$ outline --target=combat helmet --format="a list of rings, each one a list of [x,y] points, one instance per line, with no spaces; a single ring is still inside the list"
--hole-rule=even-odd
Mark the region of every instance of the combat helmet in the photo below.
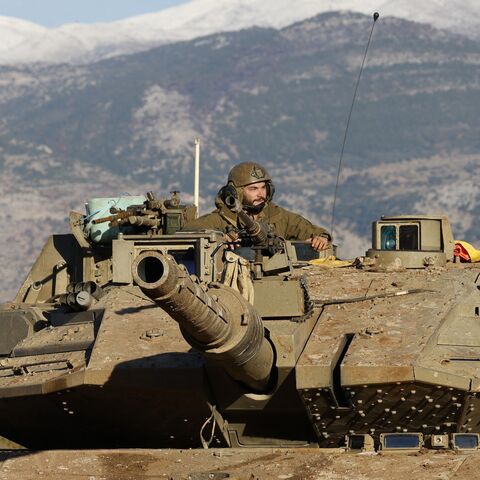
[[[236,197],[241,201],[243,200],[242,187],[259,182],[265,182],[266,184],[267,193],[266,204],[272,200],[275,189],[270,176],[265,168],[260,164],[253,162],[243,162],[234,166],[230,171],[228,177],[226,189],[228,192],[232,192],[232,187],[234,187],[236,193]]]
[[[232,184],[236,187],[243,187],[250,184],[265,181],[272,181],[266,169],[258,163],[250,162],[243,162],[234,166],[230,171],[228,177],[228,183]]]

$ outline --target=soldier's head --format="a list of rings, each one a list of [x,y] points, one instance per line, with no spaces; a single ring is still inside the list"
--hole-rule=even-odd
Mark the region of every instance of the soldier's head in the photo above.
[[[244,162],[234,166],[229,173],[227,186],[234,187],[238,198],[245,208],[253,213],[259,213],[267,203],[271,201],[274,193],[274,185],[266,169],[258,163],[250,162]]]

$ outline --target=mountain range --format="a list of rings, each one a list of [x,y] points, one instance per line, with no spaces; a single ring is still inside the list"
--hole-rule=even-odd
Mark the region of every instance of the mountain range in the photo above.
[[[384,17],[392,16],[445,29],[478,39],[480,35],[480,2],[476,0],[429,0],[423,3],[406,0],[295,0],[293,8],[291,0],[192,0],[186,3],[151,14],[142,15],[115,22],[89,25],[76,23],[50,29],[23,20],[0,16],[0,29],[2,36],[0,47],[0,64],[12,64],[37,62],[58,63],[86,63],[116,56],[146,50],[159,45],[190,40],[215,33],[237,31],[254,27],[273,28],[282,28],[322,13],[333,11],[352,11],[370,15],[377,11]]]
[[[203,214],[213,209],[213,198],[231,166],[239,161],[254,160],[267,165],[277,187],[276,201],[330,229],[332,201],[345,126],[360,65],[372,25],[372,16],[348,12],[328,12],[279,29],[252,27],[159,46],[149,50],[89,64],[25,64],[0,66],[0,192],[4,207],[0,212],[1,300],[12,297],[49,233],[67,231],[68,210],[83,211],[83,203],[91,197],[141,193],[150,190],[165,194],[174,189],[185,191],[184,200],[191,201],[194,137],[202,138],[201,207]],[[480,166],[480,128],[477,116],[480,99],[480,45],[478,40],[423,24],[392,17],[380,18],[376,25],[351,120],[340,179],[334,233],[342,257],[361,255],[368,246],[371,222],[383,214],[420,213],[448,213],[456,236],[480,247],[478,171]]]

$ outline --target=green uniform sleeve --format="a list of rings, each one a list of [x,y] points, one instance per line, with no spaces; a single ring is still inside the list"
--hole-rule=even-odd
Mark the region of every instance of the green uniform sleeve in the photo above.
[[[286,227],[285,236],[287,240],[307,240],[314,236],[322,236],[331,241],[331,236],[325,228],[312,224],[311,222],[300,215],[284,209],[285,215]]]
[[[217,212],[212,212],[212,213],[204,215],[196,219],[187,222],[184,226],[182,230],[202,230],[206,229],[215,230],[219,231],[224,232],[227,224]]]

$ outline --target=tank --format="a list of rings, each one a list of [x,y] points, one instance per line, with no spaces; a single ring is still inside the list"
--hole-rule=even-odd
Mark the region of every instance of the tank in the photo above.
[[[31,449],[128,448],[288,447],[343,448],[354,451],[439,449],[476,450],[479,444],[480,422],[480,264],[459,262],[454,253],[454,240],[448,219],[443,216],[386,216],[373,223],[371,249],[351,262],[334,262],[327,251],[321,258],[305,244],[285,241],[239,212],[246,226],[240,249],[225,243],[220,231],[182,231],[185,220],[195,215],[195,209],[182,204],[177,192],[170,199],[158,199],[150,192],[143,203],[112,209],[109,216],[93,219],[80,213],[70,213],[71,233],[50,237],[14,300],[0,307],[0,435],[12,442]],[[93,222],[109,224],[102,229],[109,241],[99,242],[89,236]]]

